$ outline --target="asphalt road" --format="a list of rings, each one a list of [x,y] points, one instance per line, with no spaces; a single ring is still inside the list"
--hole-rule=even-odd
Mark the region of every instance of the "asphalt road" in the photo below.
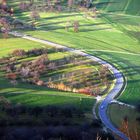
[[[122,73],[110,64],[107,62],[101,59],[96,57],[83,52],[79,50],[73,49],[66,46],[61,45],[45,40],[40,39],[26,35],[20,34],[22,33],[14,32],[10,32],[9,34],[23,38],[29,40],[37,42],[48,45],[53,46],[57,48],[62,48],[70,52],[84,56],[88,58],[101,64],[106,66],[111,70],[114,75],[115,79],[116,79],[114,87],[106,97],[101,103],[99,107],[99,116],[103,124],[109,129],[117,135],[124,140],[129,140],[129,138],[115,127],[111,122],[107,115],[107,111],[108,107],[112,100],[114,100],[117,95],[120,94],[121,91],[124,86],[124,79]]]

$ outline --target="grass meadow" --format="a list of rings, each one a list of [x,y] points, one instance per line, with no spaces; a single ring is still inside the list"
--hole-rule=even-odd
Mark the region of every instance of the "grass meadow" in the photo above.
[[[109,62],[113,65],[117,67],[125,76],[127,81],[127,85],[123,93],[119,96],[118,100],[128,104],[134,105],[138,105],[140,101],[140,15],[139,0],[116,0],[110,0],[98,0],[94,2],[95,6],[99,9],[99,14],[96,18],[86,17],[84,12],[71,12],[51,13],[53,12],[40,13],[41,18],[36,21],[36,26],[37,30],[31,31],[19,31],[26,34],[42,39],[47,40],[74,48],[82,50],[88,53],[101,58]],[[93,104],[95,100],[88,96],[52,90],[41,87],[34,86],[30,86],[22,83],[15,87],[11,86],[7,80],[3,77],[1,72],[0,74],[0,95],[6,96],[10,100],[15,103],[19,102],[28,105],[35,105],[44,106],[50,104],[55,104],[59,105],[68,104],[73,104],[91,112]],[[19,48],[23,48],[26,50],[33,48],[40,47],[44,47],[44,45],[30,41],[12,37],[6,40],[0,38],[0,57],[7,55],[10,51]],[[118,116],[118,105],[110,105],[109,112],[110,110],[110,117],[114,124],[115,124],[119,127],[121,124],[121,122],[125,115],[130,116],[131,122],[136,119],[139,114],[134,110],[127,107],[123,107],[119,110],[120,116]],[[23,20],[25,22],[31,23],[31,20],[29,16],[29,12],[19,12],[15,14],[15,18]],[[75,20],[79,21],[80,26],[79,28],[79,32],[75,33],[73,30],[73,23]],[[49,57],[52,59],[57,59],[69,54],[56,54]],[[70,24],[68,31],[64,30],[68,21]],[[13,6],[17,6],[17,2],[10,2]],[[133,113],[135,115],[130,115]]]

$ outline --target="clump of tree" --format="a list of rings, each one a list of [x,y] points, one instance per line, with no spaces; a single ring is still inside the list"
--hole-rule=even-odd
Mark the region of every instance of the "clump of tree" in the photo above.
[[[26,54],[25,50],[21,49],[17,49],[15,50],[10,54],[13,56],[17,56],[21,57],[26,55]]]
[[[33,48],[35,49],[28,50],[26,54],[28,57],[33,56],[39,56],[40,55],[47,54],[48,50],[49,49],[41,48]]]
[[[49,12],[47,11],[56,12],[61,12],[62,10],[69,11],[74,11],[78,10],[79,7],[83,7],[88,9],[93,7],[92,0],[77,0],[79,1],[73,0],[66,0],[68,1],[60,0],[47,0],[43,1],[45,0],[36,1],[32,0],[27,2],[20,2],[19,6],[20,10],[24,11],[26,10],[30,11],[28,10],[32,11],[33,9],[41,12]]]
[[[7,39],[6,38],[8,37],[8,33],[10,30],[10,26],[8,21],[7,21],[6,17],[0,17],[0,31],[2,32],[3,38]]]
[[[74,32],[78,32],[79,30],[79,21],[74,21],[73,25],[74,27]]]
[[[17,49],[10,53],[8,57],[1,59],[1,70],[3,70],[6,72],[5,77],[11,81],[9,82],[15,86],[17,85],[19,81],[26,82],[40,86],[44,86],[62,91],[66,91],[75,93],[79,93],[88,95],[92,96],[96,96],[100,94],[103,94],[104,90],[104,89],[108,90],[111,84],[111,74],[107,67],[103,66],[99,66],[99,70],[95,72],[92,68],[87,68],[79,70],[75,70],[64,73],[57,74],[53,75],[49,75],[52,71],[56,73],[57,73],[57,70],[61,70],[65,69],[69,67],[69,65],[74,66],[87,65],[91,66],[96,64],[90,60],[82,56],[76,55],[72,55],[68,57],[65,57],[59,60],[52,60],[50,61],[48,57],[48,53],[52,53],[53,50],[42,48],[36,48],[26,51],[22,49]],[[66,51],[61,49],[59,50],[55,50],[53,51]],[[27,58],[31,58],[31,60],[26,61]],[[41,80],[45,78],[47,76],[46,80]]]
[[[93,6],[93,2],[92,4],[93,0],[79,0],[78,3],[79,6],[87,8],[91,8]]]
[[[10,30],[10,25],[6,18],[5,19],[4,17],[0,19],[0,23],[1,31],[4,39],[5,37],[5,39],[8,38],[8,34]]]
[[[23,11],[29,10],[32,5],[32,2],[27,2],[21,1],[19,4],[19,9]]]
[[[12,7],[11,9],[7,4],[6,0],[5,1],[3,0],[0,4],[0,32],[2,32],[3,38],[6,38],[4,39],[8,38],[8,31],[9,33],[11,26],[10,28],[9,20],[8,22],[9,17],[13,16],[14,11]]]
[[[32,10],[30,15],[31,19],[35,21],[39,19],[40,17],[39,12],[36,10]]]
[[[76,93],[80,93],[89,95],[94,96],[96,96],[100,94],[104,94],[101,92],[103,92],[101,87],[103,86],[107,89],[109,88],[111,83],[110,83],[112,79],[111,79],[105,76],[113,77],[111,75],[111,74],[108,69],[104,68],[105,69],[107,70],[106,74],[103,72],[102,71],[97,73],[98,72],[93,72],[93,69],[91,68],[86,68],[88,69],[76,70],[72,72],[65,73],[55,76],[50,77],[48,83],[47,81],[47,86],[51,88],[53,88],[64,91],[70,91]],[[78,65],[84,64],[83,62],[79,63],[73,62],[73,64]],[[53,68],[57,69],[58,68],[57,64],[54,63]],[[62,65],[64,64],[60,63],[59,66],[62,64]],[[69,79],[67,80],[65,82],[65,79]],[[98,69],[101,70],[102,68]],[[110,81],[110,82],[106,82],[109,81]],[[56,79],[58,80],[55,80]]]
[[[27,81],[31,83],[34,83],[38,85],[41,85],[41,80],[39,79],[41,74],[46,70],[46,66],[45,64],[47,63],[48,59],[49,58],[45,55],[44,55],[40,57],[34,61],[29,62],[25,62],[21,64],[21,66],[17,68],[17,72],[19,73],[19,77],[20,77],[22,81]],[[43,86],[43,82],[42,80],[42,84]]]
[[[1,59],[2,61],[2,63],[1,70],[5,70],[6,72],[6,78],[8,78],[13,85],[15,85],[17,84],[19,79],[21,79],[23,81],[27,81],[33,83],[37,83],[35,84],[39,85],[43,84],[43,81],[41,84],[41,80],[39,80],[40,74],[44,72],[46,68],[46,63],[49,61],[48,58],[46,49],[33,49],[29,51],[26,51],[22,49],[16,49],[18,50],[14,50],[9,56],[9,58],[5,58]],[[30,56],[41,56],[34,60],[29,62],[25,62],[19,63],[18,60],[24,59]],[[3,63],[6,62],[8,63]]]

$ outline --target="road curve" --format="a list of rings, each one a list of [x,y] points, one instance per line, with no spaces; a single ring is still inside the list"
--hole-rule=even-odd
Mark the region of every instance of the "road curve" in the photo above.
[[[103,65],[107,66],[112,72],[116,80],[115,79],[115,84],[113,88],[103,101],[101,103],[99,107],[99,116],[103,124],[109,129],[117,135],[124,140],[129,140],[129,138],[115,127],[110,121],[110,120],[107,115],[107,111],[108,107],[112,100],[114,100],[117,95],[121,92],[124,86],[124,78],[121,72],[114,67],[112,65],[105,61],[101,59],[91,55],[83,52],[79,50],[73,49],[66,46],[61,45],[45,40],[40,39],[26,35],[20,34],[22,33],[14,32],[9,32],[9,34],[23,38],[29,40],[37,42],[48,45],[58,48],[62,48],[66,50],[67,51],[72,52],[79,55],[84,56]]]

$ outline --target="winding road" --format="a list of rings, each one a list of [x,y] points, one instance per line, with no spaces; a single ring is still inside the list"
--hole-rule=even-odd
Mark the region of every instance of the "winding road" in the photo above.
[[[101,103],[99,107],[99,116],[103,124],[109,129],[117,135],[124,140],[129,140],[129,138],[115,127],[110,121],[110,120],[107,115],[107,111],[108,107],[112,100],[114,100],[117,95],[123,90],[125,81],[124,82],[124,78],[121,72],[114,67],[112,65],[105,61],[101,59],[91,55],[83,52],[79,50],[74,49],[61,45],[45,40],[40,39],[26,35],[16,32],[9,32],[9,34],[19,37],[29,40],[41,43],[52,46],[58,48],[62,48],[67,51],[72,52],[79,55],[84,56],[103,65],[108,67],[112,72],[113,73],[116,80],[113,88],[103,101]]]

